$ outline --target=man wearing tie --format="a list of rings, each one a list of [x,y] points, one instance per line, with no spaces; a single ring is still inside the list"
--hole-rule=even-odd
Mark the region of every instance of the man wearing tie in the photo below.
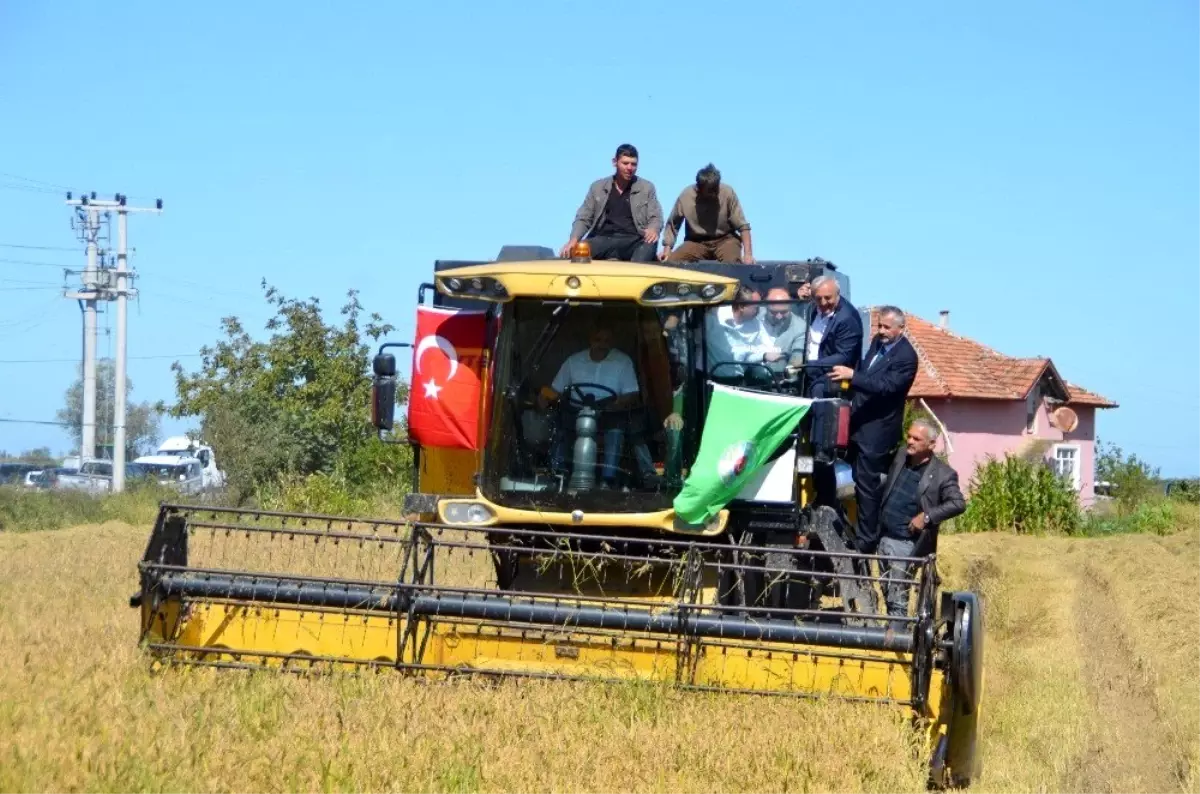
[[[857,364],[862,352],[863,329],[861,317],[855,307],[841,296],[838,282],[831,275],[821,275],[810,284],[802,285],[797,294],[799,299],[806,300],[812,297],[814,305],[808,318],[807,349],[805,368],[809,381],[809,396],[816,398],[837,396],[838,385],[823,377],[840,365],[841,370],[852,370]]]
[[[918,364],[916,351],[904,335],[905,315],[896,306],[883,306],[878,311],[878,330],[858,370],[842,365],[834,366],[828,376],[832,381],[849,380],[854,394],[851,409],[849,450],[853,468],[858,516],[856,538],[858,551],[874,554],[880,539],[879,514],[883,479],[903,430],[903,415],[908,392],[915,378]]]

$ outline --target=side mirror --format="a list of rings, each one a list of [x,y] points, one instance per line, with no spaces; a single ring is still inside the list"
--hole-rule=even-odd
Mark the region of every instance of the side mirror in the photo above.
[[[396,374],[396,363],[395,356],[389,353],[378,353],[373,360],[373,371],[377,378],[393,378]]]
[[[374,380],[372,390],[372,424],[378,430],[393,430],[397,383],[394,374],[394,357],[390,356],[377,356],[375,360],[377,376]],[[392,359],[393,376],[379,375],[378,368],[380,358]]]

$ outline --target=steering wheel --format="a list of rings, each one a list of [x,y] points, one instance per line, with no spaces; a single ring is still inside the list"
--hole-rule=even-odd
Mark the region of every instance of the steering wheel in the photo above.
[[[565,402],[574,410],[578,410],[586,406],[590,406],[602,410],[617,400],[618,396],[615,390],[603,385],[589,382],[571,383],[564,391],[563,396]],[[606,392],[611,396],[597,396],[583,391],[583,387]]]
[[[763,363],[751,362],[718,362],[710,367],[709,374],[715,381],[733,383],[744,383],[752,381],[758,383],[775,383],[776,377],[774,372]],[[727,374],[721,375],[717,372],[723,368],[729,368],[732,370]],[[742,368],[739,373],[735,368]]]

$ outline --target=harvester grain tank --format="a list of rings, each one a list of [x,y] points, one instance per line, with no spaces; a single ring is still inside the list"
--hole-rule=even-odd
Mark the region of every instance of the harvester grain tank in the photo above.
[[[835,482],[845,454],[844,404],[835,401],[819,412],[807,397],[806,370],[745,357],[722,361],[712,336],[742,287],[795,290],[820,275],[834,275],[849,298],[850,279],[824,260],[769,262],[748,266],[703,262],[677,266],[593,261],[583,245],[566,261],[543,249],[506,250],[493,262],[439,262],[418,295],[417,340],[383,345],[374,361],[373,421],[383,436],[414,445],[414,486],[401,521],[164,504],[140,566],[142,640],[157,658],[178,663],[302,669],[365,666],[434,678],[465,674],[595,680],[654,679],[690,689],[873,701],[907,709],[928,741],[932,784],[964,785],[978,773],[977,731],[982,699],[982,612],[973,592],[941,591],[935,555],[910,559],[911,610],[904,616],[881,615],[873,567],[885,559],[851,552],[845,542],[854,512],[852,493],[818,499],[817,479]],[[636,400],[621,400],[605,383],[558,383],[567,358],[585,349],[599,326],[611,330],[612,346],[631,360],[636,377]],[[729,420],[708,421],[717,398],[783,406],[772,433],[713,452],[717,429],[730,433]],[[398,348],[412,351],[413,375],[406,427],[395,417]]]

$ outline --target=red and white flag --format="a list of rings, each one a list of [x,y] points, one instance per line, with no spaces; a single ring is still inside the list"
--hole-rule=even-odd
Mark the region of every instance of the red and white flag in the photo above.
[[[411,438],[424,446],[448,447],[478,450],[482,442],[480,430],[482,355],[487,336],[486,312],[418,306],[415,344],[413,358],[412,381],[408,403],[408,429]]]

